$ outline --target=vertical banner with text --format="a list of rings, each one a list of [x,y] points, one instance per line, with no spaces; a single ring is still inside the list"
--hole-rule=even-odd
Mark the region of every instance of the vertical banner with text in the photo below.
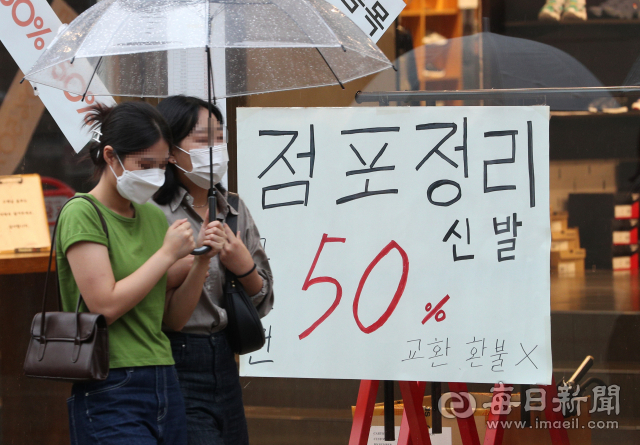
[[[2,0],[0,6],[0,39],[16,62],[21,71],[25,74],[33,66],[46,47],[54,38],[62,24],[46,0]],[[42,85],[37,85],[37,90],[40,98],[75,151],[79,152],[90,139],[90,133],[87,128],[82,127],[88,107],[98,101],[110,106],[116,103],[110,96],[96,98],[88,91],[84,102],[80,101],[83,97]],[[66,84],[87,85],[89,81],[81,73],[93,71],[80,69],[80,64],[89,62],[79,61],[75,66],[70,64],[52,69],[52,77],[62,80]],[[92,83],[99,83],[100,79],[93,79]]]
[[[396,19],[406,6],[406,3],[402,0],[330,0],[330,2],[348,17],[352,19],[374,42],[377,42],[389,27],[393,26]]]
[[[274,274],[275,307],[263,321],[268,340],[263,350],[241,357],[241,375],[256,376],[462,382],[550,384],[552,371],[550,338],[549,107],[361,107],[304,109],[250,108],[238,109],[238,188],[259,228]]]

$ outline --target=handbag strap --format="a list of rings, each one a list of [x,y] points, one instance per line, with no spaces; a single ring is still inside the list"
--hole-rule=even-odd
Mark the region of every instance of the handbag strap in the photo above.
[[[237,231],[237,215],[228,212],[225,221],[226,223],[234,234],[235,235]],[[227,203],[236,210],[238,209],[239,201],[239,195],[232,192],[228,192],[227,199]],[[235,274],[234,274],[225,268],[226,281],[230,281],[229,282],[235,278]]]
[[[100,219],[102,227],[108,239],[109,237],[108,228],[105,220],[97,205],[88,197],[84,195],[78,195],[67,200],[60,210],[57,217],[52,236],[49,260],[48,263],[48,267],[45,279],[45,284],[43,296],[41,323],[41,336],[44,336],[44,328],[45,321],[46,303],[48,284],[52,264],[52,260],[58,224],[62,211],[67,204],[74,199],[81,198],[89,202],[96,210]],[[79,295],[75,313],[78,313],[82,299],[82,295]],[[59,281],[57,286],[58,300],[60,299]],[[77,331],[79,330],[77,325]]]
[[[235,235],[237,231],[237,216],[229,212],[227,216],[225,221]],[[236,210],[238,209],[239,201],[239,195],[235,193],[229,192],[227,198],[228,204]]]

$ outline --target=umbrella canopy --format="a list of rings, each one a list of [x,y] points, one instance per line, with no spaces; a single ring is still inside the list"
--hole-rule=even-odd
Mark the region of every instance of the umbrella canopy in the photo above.
[[[196,95],[209,100],[242,95],[339,84],[392,67],[391,63],[362,30],[336,8],[323,0],[102,0],[79,16],[68,27],[62,28],[25,78],[32,82],[46,85],[84,96],[115,95],[141,97],[165,97],[178,94]],[[212,221],[216,216],[216,193],[210,166],[209,214]],[[209,143],[211,160],[213,135],[212,115],[209,109]],[[200,255],[210,249],[203,246],[191,253]],[[69,64],[73,64],[74,75],[65,75]]]
[[[549,45],[525,39],[503,36],[491,33],[480,33],[476,38],[482,44],[484,65],[484,88],[489,89],[540,88],[560,88],[599,87],[603,86],[602,82],[586,68],[583,64],[567,53]],[[547,98],[546,102],[553,110],[586,110],[590,102],[594,101],[594,96],[584,93],[574,93],[559,97]]]
[[[399,69],[397,74],[400,78],[398,90],[421,89],[417,78],[423,79],[422,88],[427,91],[438,91],[443,89],[443,81],[456,79],[462,75],[463,81],[460,85],[460,90],[473,90],[478,89],[493,90],[495,99],[516,105],[521,103],[500,95],[500,89],[520,89],[602,87],[602,82],[587,68],[572,56],[552,46],[535,41],[484,32],[473,35],[453,39],[435,44],[426,44],[404,54],[396,62]],[[568,93],[562,96],[547,97],[546,103],[554,110],[586,110],[591,102],[597,97],[588,91]],[[378,74],[364,90],[369,91],[387,91],[396,89],[396,75],[392,72]],[[448,63],[453,58],[463,61],[459,71],[448,71],[456,63]],[[440,73],[440,77],[433,77],[433,73]],[[633,78],[625,84],[632,84]],[[608,93],[600,93],[609,97]]]
[[[183,93],[185,82],[196,85],[201,97],[207,97],[207,57],[205,50],[209,49],[213,67],[212,96],[219,98],[317,86],[336,85],[392,67],[391,63],[362,30],[336,8],[324,0],[103,0],[86,11],[59,33],[27,75],[28,80],[81,95],[90,90],[93,95],[115,95],[141,97],[163,97]],[[87,82],[75,82],[54,74],[67,63],[79,64],[74,67]]]

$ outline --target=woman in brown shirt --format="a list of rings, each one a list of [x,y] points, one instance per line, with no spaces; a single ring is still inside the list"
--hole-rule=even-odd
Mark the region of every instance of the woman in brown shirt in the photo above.
[[[219,183],[226,172],[228,156],[223,139],[222,114],[212,105],[216,125],[213,151],[214,181],[217,191],[217,218],[224,223],[230,214],[238,216],[236,234],[225,224],[226,242],[221,252],[210,260],[208,277],[203,288],[200,300],[193,314],[181,332],[168,332],[186,406],[188,423],[188,439],[190,445],[219,444],[236,445],[249,444],[237,366],[225,334],[227,320],[223,296],[225,268],[237,275],[262,317],[273,307],[273,279],[266,255],[261,245],[259,232],[244,202],[238,198],[236,209],[227,202],[230,193]],[[154,198],[170,223],[186,217],[196,231],[207,217],[207,194],[209,185],[208,104],[196,97],[174,96],[163,100],[157,108],[169,124],[175,143],[171,150],[165,177],[165,183]],[[182,276],[169,276],[169,287],[180,285]],[[183,269],[188,271],[188,259]]]

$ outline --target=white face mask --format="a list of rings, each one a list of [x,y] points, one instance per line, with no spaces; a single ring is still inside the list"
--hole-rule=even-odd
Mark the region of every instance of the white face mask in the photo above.
[[[109,166],[114,175],[117,179],[117,189],[120,195],[124,198],[138,204],[144,204],[153,196],[164,183],[165,179],[165,171],[159,168],[154,168],[141,170],[129,171],[125,169],[117,153],[116,156],[123,169],[123,173],[119,178],[115,173],[113,169]]]
[[[177,168],[183,171],[189,180],[199,187],[207,190],[210,186],[210,156],[208,147],[204,148],[194,149],[187,151],[177,146],[175,147],[191,156],[192,171],[188,172],[177,164],[174,164]],[[213,185],[219,183],[226,172],[229,159],[227,149],[227,144],[224,143],[213,146]]]

